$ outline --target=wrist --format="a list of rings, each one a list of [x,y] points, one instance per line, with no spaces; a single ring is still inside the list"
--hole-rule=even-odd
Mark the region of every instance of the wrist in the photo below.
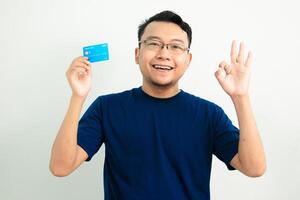
[[[239,95],[230,95],[230,97],[232,100],[232,101],[236,102],[248,100],[250,99],[248,92],[247,94]]]
[[[73,93],[71,96],[71,102],[77,104],[81,104],[82,105],[85,101],[87,96],[80,96]]]
[[[235,107],[240,106],[250,105],[250,98],[248,94],[244,95],[239,95],[231,96],[231,98]]]

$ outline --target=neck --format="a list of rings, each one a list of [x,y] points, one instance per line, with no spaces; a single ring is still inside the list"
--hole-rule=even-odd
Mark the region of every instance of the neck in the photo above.
[[[179,87],[178,89],[178,84],[174,85],[170,87],[158,86],[151,86],[144,84],[143,83],[142,89],[144,92],[151,96],[158,98],[169,98],[174,96],[180,92]]]

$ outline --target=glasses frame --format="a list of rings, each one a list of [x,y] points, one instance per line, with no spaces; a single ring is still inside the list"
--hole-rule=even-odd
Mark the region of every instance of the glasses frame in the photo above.
[[[150,39],[147,39],[139,41],[138,42],[139,45],[143,44],[141,43],[146,44],[147,41],[153,41],[157,42],[161,44],[160,49],[161,51],[165,46],[170,53],[171,53],[169,49],[169,45],[173,44],[175,43],[169,43],[165,44],[164,42],[157,40]],[[190,48],[188,47],[184,47],[182,53],[183,54],[184,52],[188,52],[189,54]],[[174,54],[177,55],[181,55],[181,53],[179,54]]]

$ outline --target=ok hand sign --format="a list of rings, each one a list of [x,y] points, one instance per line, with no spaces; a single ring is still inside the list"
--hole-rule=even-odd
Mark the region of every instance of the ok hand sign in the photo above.
[[[252,61],[252,57],[253,57],[251,52],[248,52],[248,55],[245,61],[244,58],[244,43],[241,42],[240,45],[238,55],[237,52],[237,47],[236,40],[232,42],[230,58],[231,56],[231,64],[229,64],[224,61],[220,62],[218,70],[214,73],[218,81],[224,90],[231,98],[240,96],[244,96],[248,95],[248,90],[250,78],[250,66]]]

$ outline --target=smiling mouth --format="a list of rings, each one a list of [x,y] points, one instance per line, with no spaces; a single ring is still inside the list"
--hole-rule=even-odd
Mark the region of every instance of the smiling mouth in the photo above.
[[[153,68],[161,70],[172,71],[170,70],[175,69],[173,67],[166,65],[157,65],[156,64],[152,65]]]

